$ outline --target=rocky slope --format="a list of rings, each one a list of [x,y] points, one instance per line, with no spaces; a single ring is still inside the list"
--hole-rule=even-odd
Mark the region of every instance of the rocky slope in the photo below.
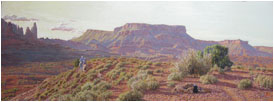
[[[271,54],[272,54],[273,57],[273,47],[259,46],[254,46],[254,48],[260,51],[265,52]]]
[[[237,40],[212,41],[208,41],[198,40],[193,38],[187,34],[186,27],[177,25],[173,26],[167,25],[155,25],[140,23],[128,23],[123,26],[115,28],[114,31],[88,30],[81,36],[77,38],[72,39],[71,41],[78,42],[88,45],[93,42],[97,42],[101,44],[107,48],[112,52],[124,55],[137,56],[144,55],[142,56],[155,55],[166,55],[177,56],[181,54],[185,51],[189,49],[193,49],[200,50],[210,45],[217,44],[223,45],[230,48],[229,54],[235,56],[265,56],[272,57],[272,53],[257,49],[249,45],[247,41]]]
[[[141,84],[138,84],[140,88],[146,89],[143,94],[138,96],[142,98],[142,101],[256,101],[269,101],[273,100],[273,89],[264,89],[254,82],[251,87],[244,90],[238,88],[237,85],[243,79],[252,79],[247,68],[245,69],[233,69],[223,74],[218,73],[217,71],[213,71],[211,74],[218,78],[217,82],[213,84],[203,84],[199,81],[199,77],[187,76],[180,81],[172,81],[174,83],[174,87],[189,84],[196,84],[197,86],[208,91],[200,92],[195,94],[191,93],[175,92],[173,87],[168,83],[172,82],[168,78],[171,72],[171,69],[175,67],[170,63],[153,63],[143,60],[132,58],[111,58],[99,58],[88,60],[86,70],[87,71],[83,72],[77,68],[64,72],[58,75],[46,79],[40,84],[32,89],[14,97],[9,101],[23,101],[21,100],[30,101],[114,101],[118,99],[120,95],[133,89],[131,87],[128,83],[137,76],[141,79],[146,78],[150,78],[160,86],[154,89],[145,88],[149,86],[143,85],[151,80],[147,80]],[[272,70],[263,72],[254,70],[253,73],[262,74],[269,76],[273,76]],[[144,67],[138,68],[138,66],[148,66]],[[148,77],[140,77],[142,75]],[[138,95],[134,94],[132,95],[136,96]]]

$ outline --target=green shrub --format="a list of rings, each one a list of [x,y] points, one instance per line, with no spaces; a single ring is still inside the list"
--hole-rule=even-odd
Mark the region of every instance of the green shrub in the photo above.
[[[219,74],[225,74],[225,70],[220,68],[219,71],[218,69]]]
[[[74,100],[72,95],[70,94],[66,94],[64,95],[59,95],[58,101],[73,101]]]
[[[112,66],[112,64],[110,63],[108,63],[104,65],[104,68],[108,68]]]
[[[217,71],[219,71],[220,68],[215,64],[210,70],[210,72]]]
[[[260,70],[261,68],[260,67],[256,67],[256,70]]]
[[[159,88],[160,86],[158,81],[149,81],[147,84],[148,90],[155,90]]]
[[[124,62],[121,62],[117,64],[116,67],[119,68],[123,67],[128,63]]]
[[[237,65],[236,68],[239,69],[243,69],[243,66],[239,65]]]
[[[146,90],[147,90],[148,87],[146,82],[143,80],[138,80],[133,82],[132,82],[131,86],[130,86],[132,90],[144,92]]]
[[[19,89],[15,88],[11,88],[13,89],[8,89],[3,91],[4,94],[11,93],[17,93],[15,92]]]
[[[153,64],[155,65],[153,66],[161,66],[161,62],[157,62]]]
[[[238,84],[238,88],[242,89],[246,89],[247,88],[252,87],[252,81],[248,79],[242,79]]]
[[[105,62],[107,63],[113,63],[113,61],[109,60],[107,61]]]
[[[124,80],[124,77],[121,77],[115,81],[114,82],[115,85],[121,84],[119,83]]]
[[[168,80],[180,81],[186,76],[181,72],[174,72],[168,75]]]
[[[158,69],[157,68],[156,73],[159,73],[164,72],[162,70]]]
[[[196,51],[192,50],[190,50],[186,56],[181,59],[176,67],[180,72],[189,73],[187,74],[203,75],[207,73],[210,69],[212,67],[211,62],[212,64],[211,57],[210,55],[205,55],[202,57],[198,56],[198,53]]]
[[[81,92],[77,93],[73,99],[73,100],[78,101],[96,101],[97,99],[97,93],[96,93],[93,91],[83,90],[85,91],[79,91]]]
[[[266,88],[268,88],[272,89],[273,87],[273,78],[270,76],[262,75],[258,75],[255,79],[255,81],[258,85],[259,83],[259,86]]]
[[[260,70],[263,72],[267,71],[265,70],[267,69],[262,67]]]
[[[149,68],[151,66],[149,65],[144,65],[144,67],[143,65],[141,69],[145,69],[144,70]]]
[[[231,67],[225,66],[224,70],[223,68],[224,72],[231,71]]]
[[[106,76],[112,79],[116,79],[118,75],[121,75],[119,74],[125,70],[125,68],[116,68],[112,70],[107,73]]]
[[[171,88],[175,87],[176,83],[171,81],[170,80],[167,84],[167,86]]]
[[[204,84],[212,84],[217,82],[218,80],[215,76],[211,75],[204,75],[200,77],[200,82]]]
[[[104,92],[98,95],[100,101],[101,100],[107,100],[112,94],[112,92],[111,91],[107,91],[105,92]]]
[[[153,72],[154,71],[146,70],[140,70],[139,69],[138,74],[151,74],[152,76]]]
[[[254,70],[253,69],[253,68],[249,66],[248,69],[250,71]]]
[[[88,82],[83,85],[80,89],[81,90],[76,91],[76,93],[74,91],[73,94],[77,94],[75,96],[73,99],[79,101],[94,101],[103,100],[107,100],[108,98],[112,93],[113,92],[107,90],[111,88],[111,84],[108,83],[104,81],[100,81],[102,80],[98,78],[96,79],[92,82]]]
[[[146,64],[148,65],[152,65],[152,62],[148,61]]]
[[[141,69],[142,67],[142,65],[137,66],[138,69]]]
[[[148,69],[147,74],[153,75],[153,71],[149,70]]]
[[[202,57],[207,56],[209,53],[211,56],[212,65],[213,65],[217,64],[218,66],[219,67],[223,69],[225,68],[225,66],[231,67],[233,64],[234,63],[230,61],[228,54],[228,48],[224,46],[220,45],[214,45],[210,46],[207,46],[204,50],[203,52],[198,52],[198,54]]]
[[[137,74],[137,76],[131,77],[128,82],[129,83],[127,83],[130,88],[132,84],[134,84],[132,83],[137,81],[140,80],[146,80],[148,78],[148,74],[147,74],[141,73],[143,74]]]
[[[74,67],[78,67],[80,62],[79,59],[75,59],[77,60],[74,60]]]
[[[253,76],[254,74],[253,70],[252,72],[251,70],[249,73],[250,76]]]
[[[137,91],[130,91],[120,94],[117,100],[122,101],[141,101],[143,97],[143,94],[141,92]]]

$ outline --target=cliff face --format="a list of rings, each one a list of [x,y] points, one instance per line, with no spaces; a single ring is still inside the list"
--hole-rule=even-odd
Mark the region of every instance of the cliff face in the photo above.
[[[20,40],[27,38],[32,39],[34,39],[32,40],[37,39],[37,27],[35,22],[31,30],[30,30],[28,26],[24,35],[24,33],[23,28],[18,26],[19,25],[14,24],[10,22],[6,22],[5,20],[1,19],[1,30],[2,36],[1,34],[2,39],[6,40],[7,39],[22,39]]]
[[[25,35],[26,38],[29,39],[33,40],[37,39],[37,27],[35,22],[33,26],[30,30],[29,27],[27,27]]]
[[[210,45],[219,44],[224,46],[229,47],[229,54],[237,56],[237,55],[242,56],[246,55],[249,56],[271,56],[271,54],[260,51],[249,45],[247,41],[237,40],[213,41],[209,41],[197,40],[188,35],[185,26],[181,26],[175,25],[176,26],[162,25],[155,25],[140,23],[128,23],[123,26],[115,28],[114,31],[87,30],[83,35],[78,38],[72,39],[71,41],[83,43],[88,45],[92,41],[98,42],[110,50],[110,51],[124,55],[136,56],[141,55],[149,55],[153,54],[160,55],[169,55],[176,56],[189,49],[193,49],[200,50]]]
[[[26,29],[25,36],[25,38],[32,39],[34,34],[33,34],[29,28],[28,26]]]
[[[1,35],[2,39],[16,37],[22,37],[24,35],[23,30],[23,28],[16,25],[10,22],[6,22],[5,20],[1,19],[1,33],[2,33]]]
[[[32,34],[33,32],[32,39],[37,39],[37,28],[36,23],[34,23],[32,28],[31,29]]]
[[[260,51],[268,53],[272,55],[273,57],[273,47],[269,47],[261,46],[255,46],[254,48]]]
[[[197,43],[196,43],[194,39],[187,34],[184,26],[178,26],[158,25],[154,25],[138,23],[128,23],[123,26],[115,28],[113,32],[109,31],[105,32],[106,31],[101,31],[87,30],[83,35],[78,38],[74,39],[72,39],[72,41],[81,42],[87,44],[86,40],[87,41],[95,40],[99,42],[108,48],[113,52],[118,53],[125,55],[131,55],[135,53],[152,54],[168,54],[172,53],[174,54],[178,54],[182,52],[182,50],[192,47],[196,48]]]

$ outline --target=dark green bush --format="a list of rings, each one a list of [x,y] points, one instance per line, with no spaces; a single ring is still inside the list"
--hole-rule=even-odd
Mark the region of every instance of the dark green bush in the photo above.
[[[217,64],[218,66],[219,67],[223,69],[225,68],[225,66],[231,67],[233,64],[234,63],[230,61],[228,54],[228,48],[224,46],[218,45],[214,45],[210,46],[207,46],[204,50],[203,52],[199,52],[199,55],[202,57],[206,55],[210,54],[212,59],[212,65],[213,65]]]
[[[225,74],[225,70],[220,68],[219,71],[218,69],[219,74]]]

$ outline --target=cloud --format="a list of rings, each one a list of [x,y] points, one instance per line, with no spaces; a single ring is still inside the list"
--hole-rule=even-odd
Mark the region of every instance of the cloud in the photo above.
[[[68,24],[64,23],[61,23],[59,26],[51,28],[52,31],[62,31],[71,32],[75,32],[75,29],[71,27],[68,27]]]
[[[15,15],[10,16],[8,15],[7,15],[2,18],[5,20],[18,21],[38,21],[38,19],[33,18],[19,17]]]
[[[76,20],[70,20],[70,22],[76,22]]]

